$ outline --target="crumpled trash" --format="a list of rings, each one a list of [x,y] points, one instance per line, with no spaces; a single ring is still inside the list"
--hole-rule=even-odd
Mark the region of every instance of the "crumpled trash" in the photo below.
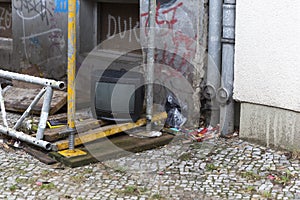
[[[13,143],[13,146],[16,148],[22,148],[21,142],[17,140]]]
[[[167,118],[165,122],[165,126],[166,125],[169,127],[176,128],[178,129],[183,126],[187,119],[186,116],[185,118],[181,112],[180,102],[178,100],[172,93],[169,93],[167,97],[167,101],[165,105],[165,109],[167,113]]]
[[[277,177],[271,174],[266,177],[271,180],[275,180],[276,178]]]
[[[140,131],[142,132],[134,133],[130,134],[129,136],[140,138],[147,138],[160,137],[162,134],[162,132],[158,131]]]
[[[193,141],[200,142],[211,139],[218,138],[220,136],[219,125],[218,125],[215,127],[209,126],[204,128],[200,128],[197,130],[190,131],[185,134]]]

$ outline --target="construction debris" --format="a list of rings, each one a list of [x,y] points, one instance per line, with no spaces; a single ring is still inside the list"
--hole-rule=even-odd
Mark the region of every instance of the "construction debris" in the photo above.
[[[196,130],[191,129],[187,129],[181,128],[183,129],[171,128],[166,128],[162,129],[162,132],[168,133],[174,135],[180,135],[184,134],[184,135],[189,141],[200,142],[211,139],[215,139],[219,137],[220,137],[220,129],[218,124],[216,127],[208,126],[210,127],[196,129]],[[184,141],[185,143],[189,143],[188,141]]]

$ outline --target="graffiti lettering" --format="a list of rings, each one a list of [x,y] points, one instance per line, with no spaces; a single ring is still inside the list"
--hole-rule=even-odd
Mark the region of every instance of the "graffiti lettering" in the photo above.
[[[52,32],[50,32],[52,33],[48,36],[51,43],[50,48],[50,53],[49,57],[62,57],[62,50],[65,46],[65,41],[64,36],[62,30],[57,30]],[[51,23],[51,29],[57,29],[57,22],[55,18],[53,17],[50,19]]]
[[[160,28],[156,36],[162,38],[165,36],[168,42],[164,42],[164,48],[161,52],[157,54],[155,60],[159,63],[165,64],[179,71],[183,74],[186,74],[187,66],[189,61],[190,61],[195,57],[196,47],[194,38],[187,35],[178,30],[174,30],[174,26],[179,20],[176,15],[178,8],[183,7],[183,2],[180,2],[175,5],[166,9],[161,9],[159,2],[155,14],[156,27]],[[149,14],[150,13],[146,12],[140,15],[142,18],[145,17],[143,22],[144,22],[145,33],[146,37],[148,33],[147,28],[149,21]],[[172,49],[175,51],[171,53],[167,52],[167,49]],[[181,51],[182,56],[178,56],[179,51]],[[169,5],[170,1],[163,1]],[[170,38],[167,36],[169,35],[172,37]],[[170,41],[168,39],[172,40]]]
[[[176,10],[184,4],[181,2],[179,3],[173,7],[169,8],[169,9],[161,11],[161,8],[159,4],[156,9],[155,20],[159,28],[163,28],[166,29],[166,32],[162,33],[161,36],[163,36],[167,34],[174,29],[174,24],[176,24],[178,20],[176,17]],[[145,24],[144,23],[145,31],[146,36],[147,34],[147,28],[149,24],[149,13],[147,12],[141,14],[141,17],[146,17]],[[171,17],[168,16],[171,15]]]
[[[67,13],[68,11],[68,0],[55,0],[55,8],[54,12],[57,13]],[[76,0],[76,12],[80,11],[79,10],[79,0]]]
[[[54,12],[58,13],[60,12],[64,13],[68,12],[68,0],[55,0],[55,3],[56,7],[54,11]]]
[[[139,27],[139,22],[136,22],[136,23],[133,27],[132,22],[132,17],[129,17],[128,21],[125,19],[121,19],[120,15],[116,17],[109,14],[108,17],[108,32],[106,36],[107,39],[111,39],[115,37],[117,33],[118,35],[119,33],[120,38],[123,39],[125,38],[127,33],[129,34],[128,38],[129,42],[132,42],[132,32],[134,35],[134,39],[138,42],[140,41],[139,36],[137,32],[137,30]],[[124,25],[123,28],[122,30],[122,25]]]
[[[34,38],[29,38],[29,40],[33,46],[39,46],[40,44],[39,39],[36,37],[32,37]]]
[[[4,30],[11,29],[12,27],[12,14],[11,7],[9,7],[9,9],[2,7],[0,7],[0,30]]]
[[[14,3],[14,8],[16,9],[17,13],[22,19],[29,20],[34,19],[40,17],[42,20],[43,21],[45,20],[47,24],[49,24],[49,20],[48,22],[49,16],[53,15],[51,11],[47,8],[47,0],[15,0]]]

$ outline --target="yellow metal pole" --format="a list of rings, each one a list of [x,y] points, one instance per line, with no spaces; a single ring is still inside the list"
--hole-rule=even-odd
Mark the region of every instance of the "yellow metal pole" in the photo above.
[[[66,157],[71,157],[75,156],[84,155],[87,153],[78,149],[75,149],[75,135],[76,131],[75,124],[75,85],[76,63],[76,1],[78,0],[68,0],[68,56],[68,64],[67,68],[68,82],[67,88],[68,98],[67,96],[68,104],[67,109],[68,127],[67,131],[70,135],[69,136],[69,149],[64,151],[63,151],[58,152]]]
[[[69,143],[70,150],[74,150],[74,134],[76,130],[75,129],[75,82],[76,60],[76,0],[68,0],[68,67],[67,71],[68,77],[68,86],[67,90],[68,94],[67,100],[68,100],[68,108],[67,112],[68,124],[68,128],[70,132],[70,145]]]

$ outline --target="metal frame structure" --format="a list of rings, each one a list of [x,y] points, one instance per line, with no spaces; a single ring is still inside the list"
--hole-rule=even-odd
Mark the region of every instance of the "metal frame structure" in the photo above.
[[[20,140],[26,142],[33,144],[33,145],[41,147],[47,150],[52,150],[52,144],[48,142],[43,140],[45,128],[46,128],[46,124],[48,117],[53,93],[53,89],[57,89],[61,90],[65,89],[65,83],[61,81],[57,81],[49,79],[46,79],[28,75],[20,74],[3,70],[0,70],[0,76],[1,78],[18,80],[21,81],[40,85],[44,86],[21,116],[17,121],[13,128],[9,128],[6,117],[6,113],[4,101],[3,92],[1,85],[0,86],[0,100],[2,117],[4,126],[0,125],[0,133],[7,135]],[[39,101],[44,95],[44,99],[42,108],[37,133],[35,138],[17,130],[21,125],[27,116],[28,117],[32,109]]]

